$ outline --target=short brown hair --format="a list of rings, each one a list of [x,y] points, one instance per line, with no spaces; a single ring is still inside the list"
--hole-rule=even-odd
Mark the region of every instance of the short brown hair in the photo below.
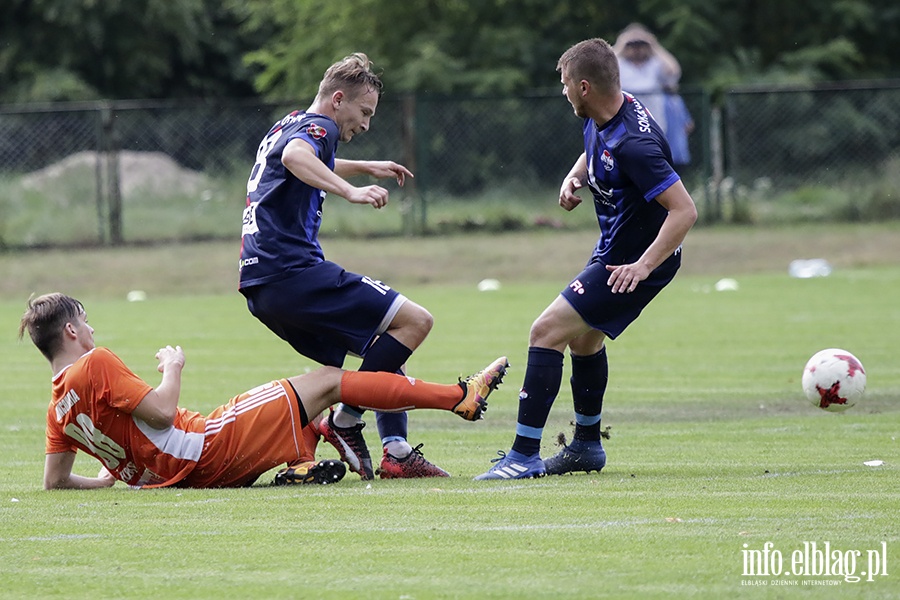
[[[367,90],[375,90],[380,98],[383,91],[383,84],[379,77],[372,69],[372,63],[365,53],[354,53],[335,63],[328,68],[319,86],[318,97],[326,97],[338,90],[342,90],[352,99]]]
[[[48,360],[52,360],[62,347],[62,332],[66,324],[71,322],[86,311],[80,301],[60,293],[51,293],[40,296],[30,298],[27,303],[27,309],[20,322],[18,337],[22,339],[26,330],[34,344]]]
[[[620,91],[620,84],[618,60],[609,43],[599,38],[593,38],[579,43],[569,48],[559,59],[556,70],[565,74],[574,80],[586,80],[597,86],[606,93],[612,93]]]

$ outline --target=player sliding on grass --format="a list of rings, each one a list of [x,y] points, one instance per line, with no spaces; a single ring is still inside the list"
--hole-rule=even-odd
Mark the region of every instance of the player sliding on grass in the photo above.
[[[50,363],[53,374],[51,402],[47,414],[44,483],[45,489],[110,487],[118,479],[133,487],[173,486],[199,488],[248,486],[274,466],[295,461],[305,452],[302,432],[309,418],[341,400],[369,409],[393,411],[427,408],[449,410],[469,421],[480,419],[490,393],[500,383],[508,365],[505,357],[497,359],[482,371],[456,384],[440,385],[384,372],[352,372],[326,366],[304,375],[272,381],[237,396],[207,416],[178,407],[185,356],[180,347],[165,346],[156,353],[163,379],[155,389],[141,379],[108,349],[94,346],[93,332],[81,302],[55,292],[30,300],[20,323],[19,338],[26,332]],[[339,460],[319,462],[300,483],[329,483],[340,480],[346,469]],[[101,461],[103,467],[97,477],[76,476],[72,471],[78,448]]]
[[[515,440],[509,454],[502,453],[495,466],[475,479],[515,479],[579,471],[600,471],[607,463],[601,440],[601,410],[609,373],[604,338],[615,339],[673,278],[681,263],[681,244],[697,217],[696,206],[672,166],[671,152],[661,129],[638,100],[621,90],[617,57],[605,40],[593,39],[574,45],[557,61],[564,93],[576,115],[583,118],[584,150],[560,186],[559,205],[570,211],[582,202],[575,192],[588,184],[602,234],[586,267],[540,315],[531,327],[527,366],[520,396]],[[548,414],[562,383],[564,352],[568,346],[572,360],[571,383],[575,414],[574,441],[551,458],[541,461],[540,445]]]

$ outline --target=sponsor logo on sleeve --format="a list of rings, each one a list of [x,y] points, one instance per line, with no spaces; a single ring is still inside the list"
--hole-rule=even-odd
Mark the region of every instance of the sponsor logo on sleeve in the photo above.
[[[326,136],[327,132],[325,128],[320,125],[316,124],[310,124],[306,129],[306,133],[315,139],[320,139]]]

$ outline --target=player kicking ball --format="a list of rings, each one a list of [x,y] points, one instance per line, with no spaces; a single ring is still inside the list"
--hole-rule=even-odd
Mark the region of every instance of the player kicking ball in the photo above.
[[[154,388],[137,376],[110,349],[96,347],[83,305],[69,296],[53,292],[30,300],[19,325],[20,340],[26,331],[50,364],[53,375],[51,400],[47,415],[44,489],[85,489],[110,487],[118,480],[138,489],[170,486],[194,488],[238,487],[252,485],[260,475],[281,464],[294,462],[305,453],[303,431],[310,418],[341,401],[369,409],[393,412],[425,408],[451,411],[470,422],[481,418],[491,392],[500,384],[509,364],[505,357],[498,358],[485,369],[455,384],[440,385],[385,372],[355,372],[324,366],[310,373],[269,382],[235,397],[206,416],[178,406],[185,355],[180,347],[165,346],[156,353],[161,382]],[[339,480],[346,471],[339,461],[323,461],[313,477],[295,479],[300,483],[328,483]],[[78,449],[98,459],[103,465],[97,477],[83,477],[72,472]]]

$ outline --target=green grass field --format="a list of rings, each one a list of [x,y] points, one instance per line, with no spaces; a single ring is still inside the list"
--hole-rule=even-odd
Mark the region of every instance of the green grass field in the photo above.
[[[260,382],[314,368],[251,318],[233,284],[236,248],[204,245],[163,249],[0,255],[6,279],[0,291],[0,361],[3,365],[0,397],[0,598],[699,598],[900,598],[900,363],[896,360],[900,317],[900,263],[886,250],[876,260],[848,258],[836,235],[827,239],[835,254],[780,255],[772,248],[819,252],[800,232],[693,231],[685,270],[620,339],[610,343],[610,383],[604,408],[604,424],[612,427],[604,473],[496,483],[472,481],[512,439],[530,324],[582,265],[590,249],[591,235],[563,233],[556,246],[546,234],[357,242],[325,250],[358,272],[356,257],[385,248],[396,269],[413,275],[383,278],[435,314],[435,329],[408,365],[411,375],[449,383],[505,353],[513,366],[482,422],[471,424],[443,412],[412,412],[410,441],[452,474],[451,479],[361,482],[352,474],[335,486],[278,488],[263,485],[241,490],[126,490],[42,492],[44,421],[51,375],[47,363],[29,343],[14,340],[27,294],[58,288],[84,300],[98,345],[109,346],[151,384],[158,382],[153,355],[160,344],[182,344],[188,357],[181,404],[204,412]],[[843,346],[863,360],[869,385],[862,403],[844,414],[828,414],[807,404],[800,390],[801,367],[816,350]],[[841,554],[831,570],[862,577],[746,575],[747,551],[762,551],[770,541],[767,565],[782,557],[782,572],[796,568],[791,559],[812,543]],[[479,268],[478,256],[491,256],[517,244],[519,268],[506,267],[500,291],[478,293],[475,283],[498,272]],[[557,432],[571,433],[571,394],[564,384],[545,432],[543,455],[554,453]],[[828,278],[800,280],[787,277],[787,260],[823,255],[837,266]],[[853,230],[856,240],[897,239],[897,226]],[[75,472],[93,476],[100,464],[81,455]],[[716,292],[713,284],[721,277],[735,277],[739,290]],[[148,292],[147,301],[128,303],[123,292],[140,287]],[[867,575],[875,551],[887,575]],[[372,418],[367,435],[373,454],[379,446]],[[321,446],[320,457],[336,457],[333,448]],[[740,258],[756,254],[760,261],[749,265]],[[577,251],[562,238],[575,237]]]

